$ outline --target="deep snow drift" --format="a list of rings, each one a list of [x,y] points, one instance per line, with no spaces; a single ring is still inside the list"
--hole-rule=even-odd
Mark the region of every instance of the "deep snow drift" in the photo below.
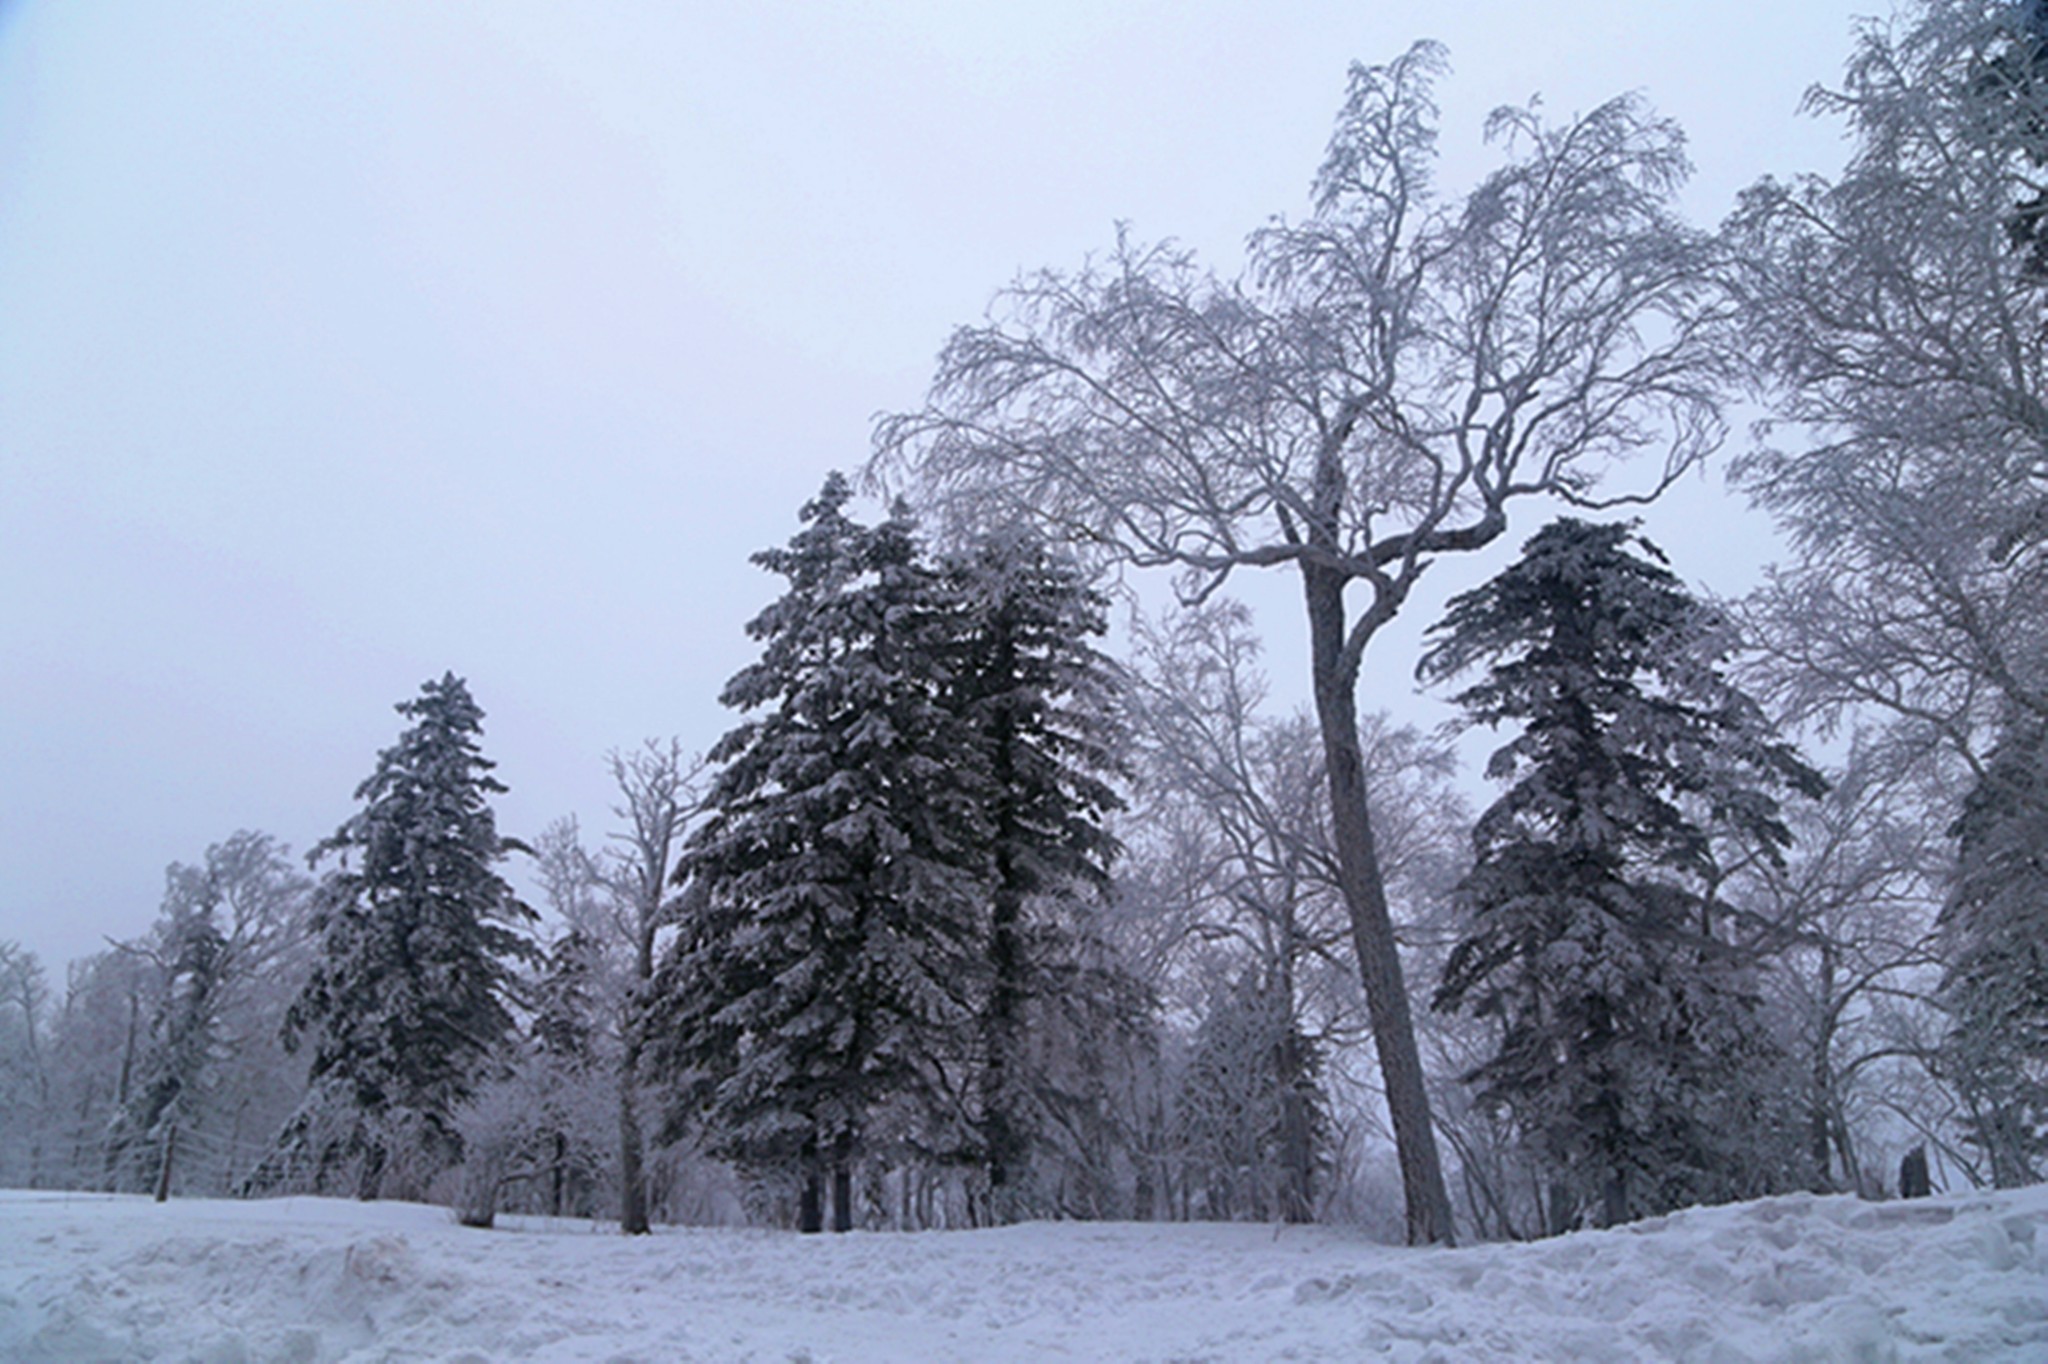
[[[240,1203],[0,1191],[0,1359],[266,1361],[547,1359],[603,1361],[1250,1360],[2048,1360],[2048,1186],[2012,1193],[1886,1203],[1800,1196],[1684,1213],[1612,1232],[1581,1233],[1534,1245],[1415,1252],[1366,1243],[1339,1229],[1228,1225],[1036,1224],[993,1231],[805,1237],[769,1231],[665,1230],[633,1241],[579,1224],[518,1220],[493,1233],[460,1229],[443,1209],[302,1198]]]

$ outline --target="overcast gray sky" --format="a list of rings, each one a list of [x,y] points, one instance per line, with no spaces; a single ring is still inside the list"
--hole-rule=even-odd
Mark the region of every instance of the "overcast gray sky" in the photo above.
[[[604,751],[659,734],[706,747],[733,719],[714,698],[752,650],[740,627],[775,591],[747,554],[784,539],[827,469],[861,463],[873,413],[916,403],[940,342],[1019,269],[1076,263],[1128,219],[1140,237],[1177,236],[1227,270],[1245,233],[1275,212],[1300,212],[1352,59],[1385,61],[1420,36],[1447,42],[1455,72],[1442,91],[1446,189],[1477,177],[1484,110],[1536,94],[1564,114],[1638,88],[1688,129],[1698,170],[1687,204],[1710,222],[1753,177],[1838,163],[1835,130],[1795,115],[1802,90],[1839,73],[1857,4],[1810,0],[1309,3],[1305,0],[979,3],[521,4],[510,1],[314,4],[0,2],[0,928],[52,967],[149,924],[167,866],[246,826],[307,846],[334,829],[400,721],[390,707],[448,668],[465,675],[488,714],[486,746],[509,785],[500,826],[524,836],[573,811],[593,837],[608,824]],[[1690,577],[1737,587],[1762,552],[1705,490],[1652,522]],[[1293,620],[1275,618],[1269,667],[1284,690],[1301,669]],[[1393,656],[1366,686],[1370,706],[1407,693],[1406,662]]]

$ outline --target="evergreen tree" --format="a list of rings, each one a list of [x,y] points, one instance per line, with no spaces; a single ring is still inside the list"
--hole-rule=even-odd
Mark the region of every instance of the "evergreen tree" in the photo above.
[[[837,1229],[851,1226],[850,1175],[870,1114],[892,1099],[922,1104],[935,1115],[950,1107],[945,1070],[959,1061],[981,970],[977,910],[988,864],[980,747],[941,692],[950,621],[941,580],[920,562],[912,524],[901,507],[872,529],[848,518],[849,485],[836,473],[802,513],[803,526],[786,547],[756,554],[755,562],[788,580],[787,592],[747,627],[764,652],[726,686],[724,704],[757,714],[729,733],[710,753],[722,766],[680,874],[691,882],[679,933],[655,985],[650,1048],[706,1120],[715,1148],[749,1165],[798,1168],[804,1181],[803,1227],[819,1229],[822,1173],[831,1171]]]
[[[1521,732],[1493,755],[1487,771],[1510,785],[1474,828],[1475,866],[1456,892],[1466,928],[1447,961],[1435,1006],[1498,1021],[1499,1045],[1469,1076],[1484,1102],[1505,1111],[1554,1177],[1550,1225],[1557,1230],[1588,1217],[1606,1224],[1739,1190],[1741,1070],[1766,1050],[1742,956],[1726,941],[1713,895],[1715,835],[1729,834],[1776,860],[1789,841],[1775,792],[1821,793],[1822,783],[1721,671],[1731,640],[1719,615],[1692,599],[1632,524],[1596,525],[1563,518],[1538,533],[1503,574],[1452,601],[1419,671],[1437,680],[1486,664],[1485,679],[1456,697],[1471,723],[1520,725]]]
[[[311,976],[284,1018],[288,1046],[311,1042],[310,1094],[280,1136],[279,1149],[251,1179],[256,1186],[301,1178],[323,1189],[355,1162],[359,1197],[376,1197],[394,1158],[406,1162],[413,1191],[462,1154],[451,1116],[501,1058],[516,1028],[508,1006],[518,964],[539,957],[524,925],[535,917],[495,868],[519,844],[499,836],[489,798],[506,790],[477,746],[483,713],[452,672],[395,708],[412,723],[355,793],[363,807],[315,850],[311,860],[337,859],[318,889],[312,923],[321,948]]]
[[[991,884],[986,925],[987,994],[980,1007],[977,1141],[995,1221],[1015,1221],[1028,1201],[1018,1183],[1043,1117],[1044,1088],[1028,1072],[1027,1034],[1030,999],[1043,985],[1046,970],[1074,960],[1076,948],[1053,915],[1027,920],[1033,902],[1105,893],[1117,845],[1104,820],[1123,805],[1110,781],[1122,774],[1108,731],[1116,686],[1113,664],[1089,643],[1106,632],[1105,599],[1090,588],[1079,569],[1027,530],[987,534],[943,567],[953,618],[950,701],[978,745]]]
[[[535,1046],[544,1054],[570,1066],[588,1066],[595,1053],[595,989],[602,949],[595,939],[580,929],[571,928],[556,939],[546,953],[544,970],[534,989],[533,1017],[529,1030]]]
[[[1966,1106],[1966,1139],[1983,1151],[1997,1187],[2018,1187],[2040,1178],[2042,1156],[2048,1156],[2048,724],[2035,715],[2016,715],[1951,832],[1960,842],[1955,884],[1941,918],[1947,964],[1939,997],[1951,1021],[1942,1059]]]

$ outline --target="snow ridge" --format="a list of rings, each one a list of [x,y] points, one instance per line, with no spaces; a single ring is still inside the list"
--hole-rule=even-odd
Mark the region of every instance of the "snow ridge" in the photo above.
[[[1199,1224],[1030,1224],[991,1231],[803,1237],[763,1230],[671,1229],[629,1240],[584,1223],[512,1218],[498,1233],[463,1230],[443,1208],[305,1198],[154,1205],[138,1197],[0,1191],[0,1358],[24,1361],[289,1361],[300,1364],[393,1360],[707,1361],[1080,1360],[1708,1361],[2048,1360],[2047,1187],[1890,1203],[1801,1195],[1707,1209],[1532,1244],[1421,1251],[1375,1245],[1342,1228]]]

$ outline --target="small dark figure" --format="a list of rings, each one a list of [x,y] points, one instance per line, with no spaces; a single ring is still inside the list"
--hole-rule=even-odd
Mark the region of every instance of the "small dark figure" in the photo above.
[[[1899,1178],[1900,1196],[1904,1198],[1915,1198],[1929,1196],[1932,1191],[1926,1150],[1923,1144],[1908,1150],[1901,1162]]]

